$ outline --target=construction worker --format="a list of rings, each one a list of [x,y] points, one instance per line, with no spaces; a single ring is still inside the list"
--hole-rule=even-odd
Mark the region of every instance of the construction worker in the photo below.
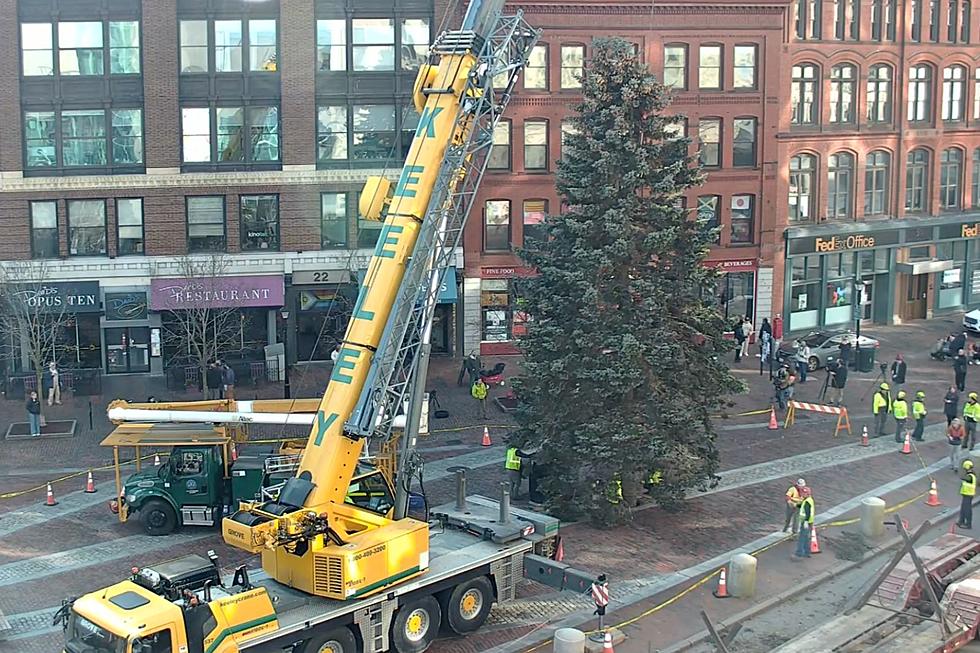
[[[893,403],[892,412],[896,423],[895,440],[900,443],[904,440],[903,436],[908,416],[908,404],[905,398],[906,396],[905,391],[899,391]]]
[[[480,402],[481,417],[485,419],[487,418],[486,402],[488,393],[488,386],[481,378],[477,378],[471,387],[471,396]]]
[[[973,471],[973,462],[969,459],[964,461],[962,467],[960,495],[961,495],[961,503],[959,519],[956,526],[967,529],[972,529],[972,518],[973,500],[976,493],[976,488],[977,480],[976,475]]]
[[[799,478],[795,484],[790,486],[785,494],[786,508],[786,512],[783,532],[790,532],[791,527],[794,535],[798,533],[799,515],[799,508],[802,500],[801,495],[801,491],[806,485],[804,479]]]
[[[799,526],[799,534],[797,548],[795,554],[797,558],[807,558],[811,557],[810,547],[811,531],[813,526],[815,513],[815,505],[810,488],[804,486],[800,492],[800,503],[798,512]]]
[[[968,400],[963,409],[964,420],[966,427],[967,436],[963,441],[961,446],[965,449],[972,450],[975,444],[975,434],[977,426],[977,422],[980,422],[980,403],[978,403],[978,396],[976,392],[971,392],[968,396]]]
[[[884,436],[887,416],[892,412],[892,400],[888,383],[882,382],[879,387],[873,398],[872,409],[875,421],[875,436]]]
[[[607,488],[607,499],[610,504],[617,505],[622,501],[623,497],[622,486],[622,481],[617,478],[610,482]]]
[[[516,446],[511,445],[506,451],[505,464],[506,473],[510,487],[510,492],[511,498],[515,500],[518,498],[522,482],[522,468],[521,453]]]
[[[922,391],[918,391],[915,396],[912,406],[912,415],[915,422],[915,426],[912,435],[913,439],[920,442],[924,441],[924,423],[927,412],[924,401],[925,399],[925,393]]]

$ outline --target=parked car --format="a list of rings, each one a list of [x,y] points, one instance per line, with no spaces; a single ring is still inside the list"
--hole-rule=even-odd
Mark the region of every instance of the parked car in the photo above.
[[[980,334],[980,309],[975,309],[964,314],[962,325],[965,330],[975,334]]]
[[[853,347],[858,340],[856,334],[850,331],[813,331],[802,337],[807,343],[810,348],[810,357],[808,363],[808,371],[815,371],[826,366],[837,358],[839,351],[839,346],[847,336]],[[776,356],[776,362],[794,364],[796,352],[795,343],[800,337],[791,337],[784,340],[777,351]],[[879,348],[880,342],[876,339],[861,334],[859,343],[861,348]]]

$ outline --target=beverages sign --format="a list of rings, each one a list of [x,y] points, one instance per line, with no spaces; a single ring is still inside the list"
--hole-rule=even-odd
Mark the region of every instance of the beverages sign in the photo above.
[[[228,276],[230,277],[186,279],[151,279],[151,310],[175,310],[205,308],[229,308],[274,307],[282,306],[284,302],[284,285],[282,276]]]
[[[97,313],[101,311],[99,282],[95,281],[83,281],[81,282],[59,282],[28,284],[19,285],[20,289],[14,291],[14,295],[33,311],[48,313]]]

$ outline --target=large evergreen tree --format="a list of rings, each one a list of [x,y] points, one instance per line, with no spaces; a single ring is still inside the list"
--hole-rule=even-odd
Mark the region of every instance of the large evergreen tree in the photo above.
[[[563,144],[557,186],[568,208],[545,221],[547,238],[528,243],[521,256],[539,272],[520,287],[524,307],[532,319],[523,344],[526,371],[514,384],[519,401],[517,442],[541,449],[536,458],[550,470],[543,483],[552,510],[564,518],[588,516],[598,523],[620,523],[631,519],[631,508],[652,472],[659,482],[651,486],[652,497],[666,507],[676,506],[687,490],[712,483],[719,463],[710,416],[741,383],[732,377],[720,355],[733,348],[722,336],[725,324],[712,303],[717,276],[702,264],[716,233],[702,220],[693,218],[680,202],[683,192],[702,181],[701,172],[688,155],[688,139],[674,137],[678,119],[664,115],[670,96],[638,59],[632,45],[620,39],[595,40],[572,133]],[[617,502],[616,483],[621,483],[625,499]]]

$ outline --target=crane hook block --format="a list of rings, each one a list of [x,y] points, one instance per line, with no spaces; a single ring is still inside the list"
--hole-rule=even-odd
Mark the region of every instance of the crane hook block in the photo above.
[[[392,183],[386,177],[372,176],[367,178],[359,200],[359,213],[365,220],[384,221],[387,208],[390,202],[392,193]]]

